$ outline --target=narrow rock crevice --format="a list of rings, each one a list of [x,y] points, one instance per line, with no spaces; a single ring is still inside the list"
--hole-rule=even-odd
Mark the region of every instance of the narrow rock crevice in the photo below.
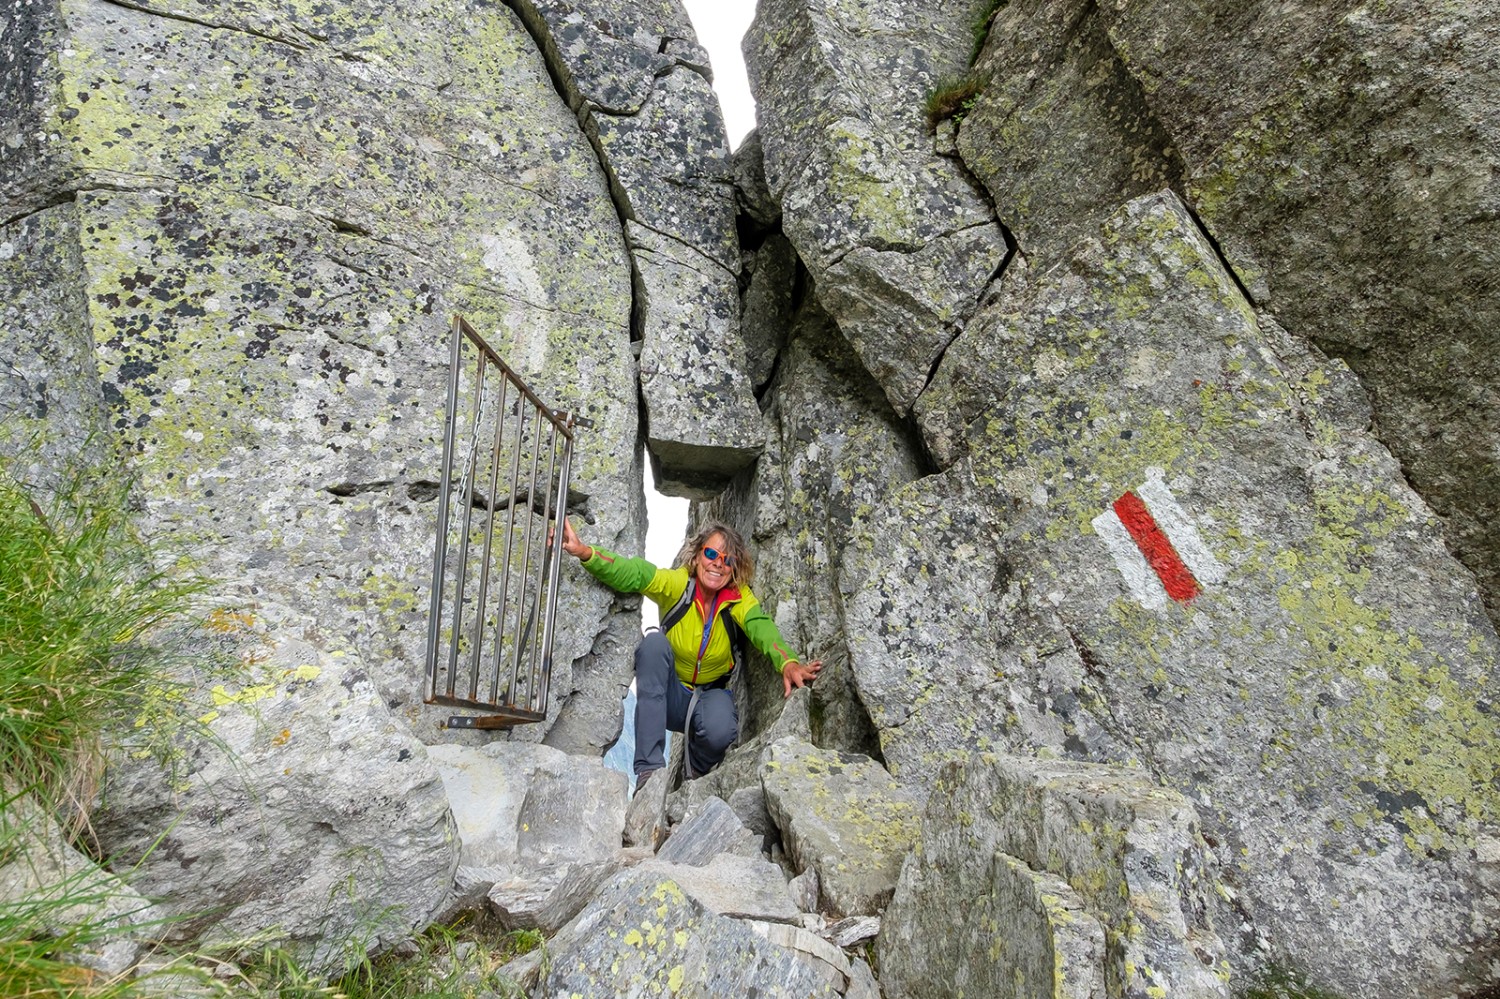
[[[1007,227],[997,219],[992,223],[982,223],[978,225],[995,225],[999,227],[1007,248],[1005,255],[985,282],[975,300],[975,304],[963,323],[943,345],[934,358],[922,386],[913,400],[913,410],[915,404],[933,383],[949,349],[965,331],[968,323],[984,306],[990,298],[992,292],[1018,251],[1018,245],[1014,236]],[[980,226],[976,225],[955,231],[964,231]]]
[[[312,46],[283,36],[243,26],[197,18],[177,12],[168,11],[142,4],[129,3],[124,0],[103,0],[105,4],[161,18],[193,24],[213,29],[231,31],[259,38],[303,51],[310,51]],[[327,39],[318,39],[309,32],[303,31],[309,37],[323,42]]]
[[[76,202],[76,192],[66,191],[51,195],[45,202],[36,207],[29,207],[0,220],[0,228],[8,227],[23,221],[33,216],[41,214],[59,206]]]
[[[394,484],[394,480],[378,480],[371,482],[359,482],[347,481],[324,487],[324,491],[336,497],[350,497],[366,493],[386,490]]]
[[[1265,304],[1258,301],[1234,269],[1218,241],[1203,221],[1194,207],[1181,191],[1174,191],[1198,230],[1210,247],[1223,268],[1250,306],[1255,308]]]

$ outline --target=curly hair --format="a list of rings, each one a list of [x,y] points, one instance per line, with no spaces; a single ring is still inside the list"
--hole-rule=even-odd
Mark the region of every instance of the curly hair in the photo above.
[[[723,552],[734,560],[730,585],[741,587],[750,585],[754,575],[754,560],[742,536],[733,528],[722,522],[711,520],[703,524],[685,540],[676,558],[675,564],[691,573],[695,570],[698,555],[711,536],[716,533],[723,535]]]

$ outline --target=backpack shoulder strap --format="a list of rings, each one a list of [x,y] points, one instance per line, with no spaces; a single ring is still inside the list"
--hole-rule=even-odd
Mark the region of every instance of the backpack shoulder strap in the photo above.
[[[678,601],[661,617],[660,626],[663,633],[669,632],[683,617],[692,603],[696,590],[696,581],[690,578],[686,587]]]

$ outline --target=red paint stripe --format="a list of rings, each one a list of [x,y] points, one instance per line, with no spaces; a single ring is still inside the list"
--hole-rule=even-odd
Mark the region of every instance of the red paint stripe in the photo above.
[[[1189,602],[1201,592],[1201,586],[1183,561],[1168,537],[1160,528],[1144,502],[1134,492],[1127,492],[1115,501],[1113,509],[1149,564],[1159,577],[1168,595],[1176,602]]]

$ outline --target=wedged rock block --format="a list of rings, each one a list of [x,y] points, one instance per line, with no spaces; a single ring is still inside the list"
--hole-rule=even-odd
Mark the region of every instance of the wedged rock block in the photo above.
[[[1207,916],[1215,886],[1192,804],[1175,792],[1156,786],[1146,773],[1116,767],[985,754],[972,761],[945,768],[927,805],[919,846],[904,869],[878,939],[885,986],[901,995],[921,995],[938,982],[938,992],[1013,995],[1227,997],[1229,972],[1222,944]],[[950,914],[961,907],[967,916],[956,930]]]
[[[1325,360],[1255,313],[1177,198],[1165,193],[1133,201],[1061,263],[1004,296],[951,348],[922,406],[923,431],[958,444],[951,468],[891,496],[844,553],[845,622],[860,691],[880,729],[884,759],[902,781],[930,779],[944,760],[993,749],[1138,763],[1195,802],[1228,886],[1216,916],[1238,974],[1295,973],[1342,994],[1422,995],[1489,982],[1500,912],[1494,851],[1500,816],[1490,696],[1498,645],[1470,576],[1443,547],[1440,526],[1368,430],[1369,408],[1345,365]]]
[[[542,45],[545,54],[562,79],[571,106],[588,105],[589,109],[622,116],[635,115],[646,104],[658,79],[680,65],[706,66],[706,56],[697,44],[692,25],[681,3],[671,0],[517,0],[516,9]]]
[[[1492,57],[1500,5],[1490,0],[1443,6],[1406,0],[1378,5],[1164,0],[1103,6],[1076,0],[1030,0],[1005,4],[996,16],[977,70],[988,81],[962,125],[958,148],[1026,252],[1052,255],[1128,198],[1177,179],[1242,284],[1293,333],[1346,360],[1372,393],[1381,439],[1400,460],[1414,486],[1442,517],[1456,554],[1477,574],[1493,620],[1500,595],[1500,534],[1496,530],[1500,472],[1491,458],[1500,432],[1500,408],[1491,391],[1500,369],[1490,338],[1500,313],[1490,284],[1500,253],[1494,206],[1500,194],[1500,76]]]
[[[163,746],[127,744],[114,753],[92,822],[102,853],[131,868],[133,886],[177,919],[168,926],[170,938],[222,944],[253,937],[281,944],[309,969],[339,968],[348,956],[390,945],[425,927],[447,898],[457,864],[459,843],[441,780],[424,747],[385,703],[352,648],[305,640],[311,622],[290,614],[277,621],[258,612],[218,612],[208,620],[204,658],[182,690],[208,734],[188,728],[174,734],[166,761],[157,758]]]
[[[780,830],[787,853],[799,872],[811,868],[818,872],[820,910],[835,917],[878,913],[889,900],[904,860],[919,829],[920,801],[910,792],[897,786],[883,767],[869,758],[818,749],[797,739],[783,739],[767,747],[762,757],[762,778],[768,809]]]
[[[573,480],[600,543],[637,544],[636,387],[629,347],[630,272],[620,224],[594,151],[555,89],[529,35],[505,6],[442,0],[414,5],[326,4],[297,17],[269,5],[184,4],[171,16],[132,7],[69,1],[57,7],[26,7],[15,30],[42,44],[56,138],[36,156],[67,157],[49,196],[72,199],[78,233],[50,254],[78,258],[68,295],[83,296],[108,421],[139,477],[149,519],[157,528],[201,538],[207,571],[238,592],[295,603],[335,631],[354,636],[385,692],[417,719],[423,642],[441,452],[449,314],[462,311],[545,401],[595,421],[582,435]],[[563,697],[613,697],[612,692],[569,681],[570,663],[588,656],[608,595],[570,588],[564,592],[553,688]]]
[[[735,995],[757,995],[765,997],[834,997],[839,993],[799,963],[798,959],[738,921],[714,914],[685,894],[675,882],[652,871],[626,871],[610,883],[593,902],[549,942],[550,969],[541,984],[539,993],[550,996],[667,995],[704,999]]]
[[[660,488],[665,492],[704,498],[760,455],[764,440],[759,411],[746,370],[744,350],[738,334],[738,289],[734,273],[716,264],[691,247],[633,222],[627,224],[637,270],[637,296],[643,330],[640,364],[640,385],[646,409],[646,438]]]
[[[760,4],[745,43],[749,75],[756,98],[767,186],[782,210],[782,227],[812,275],[819,299],[900,414],[907,412],[929,377],[934,362],[963,325],[1008,250],[993,213],[957,164],[937,154],[923,119],[921,96],[941,78],[965,70],[971,44],[968,30],[983,3],[917,5],[893,0],[871,3],[840,0],[773,0]]]
[[[546,746],[498,741],[478,748],[449,744],[429,747],[429,755],[441,775],[462,843],[461,863],[467,866],[492,867],[595,861],[613,857],[621,845],[626,795],[626,775],[603,767],[597,758],[573,757]]]

